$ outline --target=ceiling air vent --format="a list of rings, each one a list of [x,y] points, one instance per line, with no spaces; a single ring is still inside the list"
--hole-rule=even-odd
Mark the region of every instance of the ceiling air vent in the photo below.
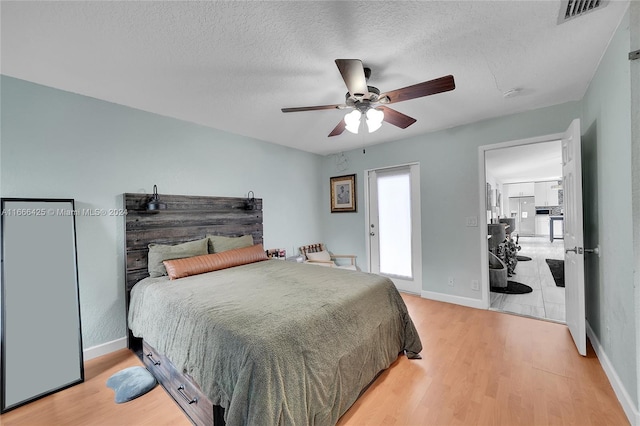
[[[558,24],[562,23],[590,12],[602,8],[608,4],[609,0],[562,0],[558,22]]]

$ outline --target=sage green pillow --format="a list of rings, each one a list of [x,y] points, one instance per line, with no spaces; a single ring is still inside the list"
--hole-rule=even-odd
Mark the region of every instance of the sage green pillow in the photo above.
[[[224,251],[241,248],[249,247],[254,245],[252,235],[245,235],[238,237],[230,237],[211,235],[207,235],[209,242],[208,248],[210,253],[218,253]]]
[[[167,275],[166,269],[163,263],[164,260],[178,259],[208,254],[208,238],[174,245],[149,244],[148,265],[148,271],[151,277],[158,277]]]

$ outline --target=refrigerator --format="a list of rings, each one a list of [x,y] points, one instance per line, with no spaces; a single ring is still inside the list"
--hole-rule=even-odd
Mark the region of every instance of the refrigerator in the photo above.
[[[535,236],[535,215],[536,211],[535,206],[535,197],[530,196],[528,197],[509,197],[509,216],[516,219],[515,231],[511,230],[512,234],[514,232],[521,236]]]

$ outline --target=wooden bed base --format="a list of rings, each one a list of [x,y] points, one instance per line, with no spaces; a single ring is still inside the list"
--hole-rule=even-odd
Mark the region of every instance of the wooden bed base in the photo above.
[[[143,341],[142,346],[141,359],[145,366],[154,376],[163,387],[168,394],[172,397],[194,424],[199,426],[224,425],[224,409],[220,406],[214,405],[202,392],[199,386],[192,378],[176,369],[169,359],[159,353],[150,345]]]
[[[263,244],[263,228],[262,199],[256,199],[250,204],[246,198],[169,195],[160,194],[159,199],[168,206],[165,210],[150,212],[146,210],[146,205],[152,194],[142,194],[124,193],[123,205],[127,212],[125,219],[125,294],[127,318],[129,306],[131,288],[140,280],[149,276],[147,267],[148,247],[149,243],[174,244],[201,239],[207,235],[238,236],[252,234],[254,244]],[[224,425],[224,409],[211,403],[192,379],[176,369],[170,361],[141,339],[134,336],[128,330],[128,347],[140,357],[147,368],[174,399],[195,425],[217,426]]]

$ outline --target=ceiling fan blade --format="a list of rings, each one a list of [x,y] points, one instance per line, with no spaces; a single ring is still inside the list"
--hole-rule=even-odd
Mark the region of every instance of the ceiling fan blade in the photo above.
[[[284,113],[292,112],[309,111],[319,110],[334,109],[342,109],[346,107],[344,104],[337,104],[333,105],[327,105],[317,106],[301,107],[283,108],[280,110]]]
[[[352,96],[365,96],[368,92],[368,88],[364,70],[361,60],[355,59],[336,59],[335,62],[349,91]]]
[[[388,102],[382,102],[388,104],[399,102],[435,94],[453,90],[455,89],[455,83],[453,75],[449,75],[443,77],[399,89],[381,94],[379,99],[389,98]]]
[[[381,109],[384,113],[384,121],[394,125],[403,129],[408,127],[417,121],[417,120],[393,109],[383,106],[379,106],[375,109]]]
[[[338,124],[332,131],[328,136],[329,137],[335,136],[339,135],[343,133],[346,127],[346,124],[343,118]]]

